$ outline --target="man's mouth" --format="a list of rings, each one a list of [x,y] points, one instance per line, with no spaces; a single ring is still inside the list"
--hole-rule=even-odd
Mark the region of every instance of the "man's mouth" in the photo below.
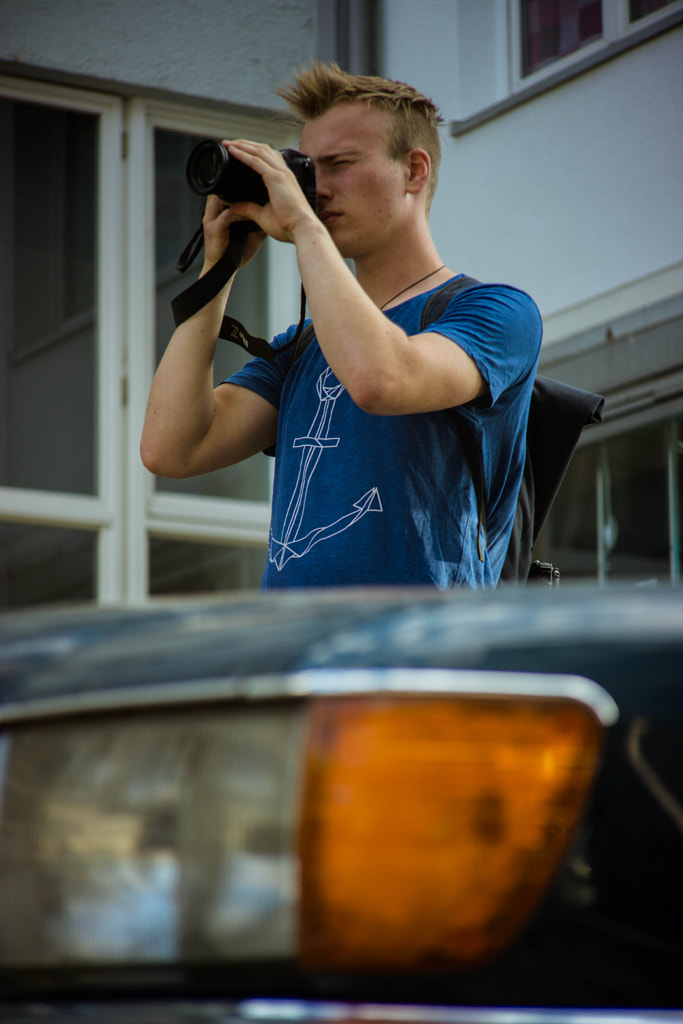
[[[323,212],[319,216],[321,221],[328,227],[339,218],[341,214],[335,211],[328,210]]]

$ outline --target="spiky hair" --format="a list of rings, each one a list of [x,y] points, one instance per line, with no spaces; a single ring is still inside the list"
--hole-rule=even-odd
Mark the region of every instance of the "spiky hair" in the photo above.
[[[376,76],[353,75],[344,71],[335,63],[324,64],[314,60],[311,66],[296,73],[293,84],[286,85],[278,90],[278,95],[285,101],[300,123],[314,120],[342,103],[365,103],[388,114],[388,155],[393,159],[398,159],[412,149],[419,148],[427,151],[431,162],[431,176],[427,191],[427,208],[429,208],[436,186],[441,156],[441,145],[438,128],[444,121],[433,101],[408,84]]]

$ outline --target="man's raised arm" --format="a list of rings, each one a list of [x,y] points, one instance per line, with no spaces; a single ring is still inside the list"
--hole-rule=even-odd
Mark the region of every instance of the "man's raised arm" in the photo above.
[[[243,460],[274,443],[277,426],[277,410],[261,397],[245,389],[229,384],[214,387],[214,358],[221,324],[232,283],[232,278],[216,297],[176,329],[156,372],[150,392],[140,446],[142,462],[149,471],[161,476],[183,478],[209,472]],[[231,215],[218,198],[209,196],[203,222],[205,254],[203,274],[222,256],[228,246]],[[260,232],[251,232],[243,262],[251,258],[259,249],[264,237]]]

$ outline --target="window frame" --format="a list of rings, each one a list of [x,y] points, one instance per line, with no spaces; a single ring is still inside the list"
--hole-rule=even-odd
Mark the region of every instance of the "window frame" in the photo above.
[[[560,74],[569,74],[584,64],[591,64],[609,51],[611,47],[628,44],[632,37],[648,31],[664,20],[683,12],[683,0],[677,0],[663,8],[633,22],[629,21],[629,0],[602,0],[603,24],[603,37],[551,62],[546,66],[523,76],[522,1],[510,0],[509,8],[510,68],[510,94],[517,94]]]
[[[0,94],[7,98],[96,115],[97,119],[97,220],[95,306],[95,494],[88,495],[0,486],[0,521],[83,531],[95,534],[94,599],[99,604],[149,599],[149,537],[154,536],[188,541],[262,547],[265,559],[271,500],[249,501],[155,491],[154,478],[141,465],[139,444],[147,399],[155,367],[154,131],[158,128],[214,137],[253,137],[281,148],[293,145],[293,127],[258,111],[252,115],[186,102],[173,103],[117,96],[27,79],[0,75]],[[265,306],[269,336],[299,317],[300,281],[293,247],[268,242]]]
[[[127,278],[128,313],[127,318],[129,427],[134,443],[129,444],[126,470],[129,535],[126,552],[127,594],[143,598],[149,594],[149,538],[153,536],[211,543],[230,543],[261,546],[265,556],[270,516],[270,501],[251,501],[157,491],[153,476],[141,467],[138,445],[149,391],[155,368],[155,332],[154,309],[155,282],[154,179],[154,131],[160,129],[216,138],[255,137],[280,149],[293,145],[293,131],[290,125],[261,117],[163,102],[132,99],[127,103],[126,118],[127,142],[126,189],[128,199]],[[290,247],[269,243],[266,312],[269,338],[285,323],[298,320],[299,279],[296,261]],[[179,291],[188,286],[179,280]],[[272,486],[272,465],[270,469],[270,490]]]
[[[679,499],[683,442],[678,438],[679,429],[683,427],[683,397],[680,392],[677,397],[656,407],[649,406],[621,416],[607,417],[603,424],[585,431],[578,443],[576,452],[590,448],[596,449],[595,486],[596,571],[595,582],[602,587],[620,578],[609,574],[609,524],[608,472],[605,458],[609,441],[626,438],[640,430],[660,426],[666,429],[666,468],[668,543],[669,549],[669,584],[680,585],[683,575],[683,537],[681,533],[681,512]],[[552,544],[540,532],[539,543],[542,558],[553,560]],[[558,503],[562,501],[562,488],[557,497]]]
[[[123,201],[123,175],[119,149],[122,126],[122,106],[119,98],[95,92],[4,76],[0,76],[0,94],[9,100],[35,103],[97,116],[97,222],[95,304],[96,309],[95,346],[96,373],[94,386],[96,411],[95,494],[91,496],[0,486],[0,516],[3,520],[70,529],[88,530],[97,533],[95,576],[95,590],[98,601],[105,602],[120,596],[123,587],[121,551],[123,540],[123,523],[118,513],[122,482],[122,459],[121,442],[123,428],[120,388],[111,384],[121,380],[123,344],[123,306],[122,275],[124,244],[124,231],[120,212]]]
[[[449,133],[452,138],[461,137],[597,67],[662,34],[676,29],[683,24],[683,0],[678,1],[631,24],[627,25],[628,0],[604,0],[606,16],[617,28],[610,30],[612,41],[603,40],[588,45],[551,63],[528,76],[521,76],[522,57],[520,0],[497,0],[494,11],[500,32],[506,37],[505,66],[497,98],[479,103],[477,96],[465,98],[465,107],[468,112],[449,122]],[[623,16],[619,22],[619,11]]]

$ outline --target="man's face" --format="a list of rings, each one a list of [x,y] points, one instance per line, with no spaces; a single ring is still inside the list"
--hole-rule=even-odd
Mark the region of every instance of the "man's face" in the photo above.
[[[405,185],[407,164],[400,160],[392,160],[387,153],[387,121],[384,113],[364,103],[346,103],[333,108],[325,114],[306,124],[301,134],[300,150],[314,161],[316,173],[319,215],[343,256],[356,259],[391,250],[408,214]]]

